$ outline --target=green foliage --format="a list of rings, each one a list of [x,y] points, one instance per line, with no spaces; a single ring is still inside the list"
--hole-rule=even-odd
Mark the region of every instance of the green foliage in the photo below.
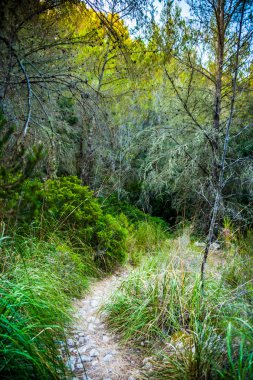
[[[253,230],[249,229],[248,229],[244,235],[240,236],[239,245],[239,252],[243,255],[248,255],[252,257],[253,255]]]
[[[0,279],[0,375],[2,379],[54,379],[65,378],[66,370],[59,353],[59,341],[63,346],[65,340],[64,329],[71,318],[71,311],[70,306],[71,297],[80,295],[87,286],[87,280],[83,275],[83,264],[80,257],[66,246],[59,246],[53,243],[47,243],[29,238],[25,239],[17,236],[14,240],[7,240],[3,246],[1,265],[2,273]]]
[[[101,200],[102,204],[102,207],[106,209],[107,211],[108,212],[114,215],[118,215],[122,213],[124,214],[131,223],[148,222],[153,222],[157,225],[160,225],[161,229],[165,231],[167,230],[168,226],[166,222],[163,219],[156,217],[149,215],[151,214],[145,213],[136,207],[126,202],[119,200],[118,199],[115,195],[109,197],[104,200],[103,199]]]
[[[33,267],[39,266],[44,268],[44,271],[49,273],[53,270],[54,276],[61,281],[60,289],[65,293],[72,296],[79,296],[84,290],[88,288],[88,281],[87,274],[89,274],[88,268],[82,259],[81,255],[74,251],[70,246],[70,242],[64,241],[56,236],[51,236],[50,241],[48,242],[29,236],[25,239],[16,235],[15,238],[15,250],[13,254],[18,257],[22,257],[26,266]],[[14,275],[18,275],[16,271]]]
[[[58,100],[58,102],[62,115],[63,119],[71,125],[75,125],[77,123],[78,119],[76,115],[75,116],[74,103],[74,99],[69,97],[63,96]]]
[[[76,177],[60,177],[53,180],[49,180],[44,183],[37,181],[27,181],[23,189],[22,201],[20,208],[22,215],[27,217],[27,221],[31,222],[31,218],[35,217],[38,223],[42,223],[42,227],[49,233],[53,231],[59,235],[65,234],[76,248],[83,252],[84,261],[94,261],[97,266],[103,270],[109,271],[119,263],[123,263],[127,256],[125,243],[127,236],[127,229],[110,214],[104,213],[98,201],[94,196],[92,191],[87,187],[81,185],[81,181]]]
[[[169,235],[167,231],[168,227],[167,223],[160,218],[152,216],[143,212],[136,207],[126,202],[118,200],[116,196],[112,196],[103,200],[105,201],[100,200],[103,208],[108,212],[119,218],[121,225],[125,226],[129,232],[127,236],[126,242],[130,263],[137,266],[145,255],[154,255],[166,245]]]
[[[81,181],[74,177],[60,177],[59,179],[47,181],[43,189],[43,197],[45,201],[45,218],[50,217],[57,221],[58,225],[57,228],[67,232],[71,229],[72,240],[75,244],[79,241],[84,242],[94,248],[95,254],[94,259],[98,266],[105,270],[110,270],[118,263],[122,263],[125,259],[126,255],[125,248],[125,241],[127,233],[126,229],[122,228],[112,216],[108,214],[104,214],[97,200],[91,191],[86,187],[81,185]]]
[[[0,322],[0,377],[8,379],[17,378],[56,379],[65,377],[66,369],[59,354],[59,342],[64,345],[64,329],[70,320],[70,301],[72,297],[79,297],[88,286],[88,277],[98,275],[100,269],[109,271],[127,259],[127,253],[130,249],[129,240],[133,251],[154,254],[166,236],[161,223],[149,218],[131,224],[125,214],[112,215],[105,210],[87,187],[82,186],[76,177],[62,177],[54,180],[49,180],[43,183],[38,180],[28,180],[23,184],[19,209],[22,214],[15,231],[14,238],[2,239],[2,252],[0,263],[2,274],[0,281],[0,307],[1,313]],[[128,206],[132,213],[136,210],[132,207]]]
[[[236,319],[228,323],[226,336],[227,348],[225,366],[223,363],[222,369],[217,371],[221,379],[239,379],[244,380],[251,379],[253,375],[253,353],[251,349],[253,345],[253,328],[248,323],[240,319]]]
[[[143,258],[148,256],[157,255],[158,252],[166,249],[169,245],[169,235],[163,227],[163,223],[161,223],[159,219],[158,222],[155,220],[159,218],[153,218],[148,221],[143,221],[129,226],[129,234],[127,240],[127,245],[131,264],[136,265],[140,264]]]
[[[117,195],[113,195],[105,199],[101,198],[100,201],[102,205],[103,209],[104,208],[110,213],[114,215],[117,215],[121,213],[125,214],[128,219],[133,223],[137,222],[144,221],[150,218],[150,215],[145,213],[142,211],[126,202],[120,200],[115,196]]]
[[[191,292],[189,278],[176,276],[168,267],[161,271],[153,266],[153,260],[151,260],[151,267],[147,264],[132,274],[122,285],[119,291],[115,296],[112,303],[107,305],[106,309],[109,313],[109,317],[110,325],[123,335],[124,340],[132,338],[153,340],[156,338],[161,338],[165,336],[188,326],[189,320],[189,316],[188,309],[195,299],[198,289],[194,288]],[[181,302],[177,303],[180,298]]]
[[[120,219],[118,222],[111,214],[106,214],[100,218],[96,229],[97,245],[96,254],[95,259],[104,270],[109,270],[119,263],[123,264],[127,257],[126,244],[125,244],[128,233],[127,229],[120,225]]]
[[[233,272],[233,278],[237,279],[235,284],[228,280],[229,267],[222,271],[218,281],[216,267],[206,282],[206,295],[202,297],[199,277],[196,273],[194,261],[190,256],[190,252],[185,250],[185,246],[178,243],[185,240],[184,236],[172,243],[170,248],[155,258],[151,258],[138,269],[133,272],[123,282],[112,298],[105,306],[109,326],[121,335],[124,341],[134,340],[137,345],[143,342],[151,349],[151,358],[152,370],[142,372],[143,378],[158,380],[177,379],[193,380],[206,379],[250,379],[253,373],[252,348],[252,328],[253,322],[251,310],[252,306],[252,274],[244,276],[244,262],[236,257],[230,267],[238,266],[237,273]],[[247,262],[247,266],[252,267],[252,262]],[[179,250],[183,250],[179,256]],[[187,262],[186,267],[183,260]],[[184,258],[181,262],[180,257]]]
[[[87,187],[81,185],[81,181],[75,177],[61,177],[55,180],[50,180],[46,181],[42,189],[42,195],[46,205],[45,208],[45,217],[49,216],[58,221],[58,223],[63,225],[63,227],[71,225],[77,232],[81,238],[89,241],[93,236],[93,230],[102,214],[100,207],[93,194]]]
[[[25,182],[22,189],[22,200],[19,204],[19,218],[25,229],[29,229],[30,223],[34,220],[39,234],[43,233],[48,236],[53,232],[64,239],[67,237],[71,242],[82,254],[85,263],[91,266],[91,271],[94,272],[94,264],[100,269],[109,271],[119,264],[125,262],[128,254],[131,262],[135,265],[139,263],[144,254],[155,254],[161,248],[168,237],[166,230],[168,225],[162,220],[143,213],[135,207],[123,202],[112,200],[98,201],[88,187],[81,185],[81,181],[75,177],[61,177],[53,180],[48,180],[44,183],[37,180],[30,180]]]
[[[2,213],[11,212],[17,205],[19,197],[18,193],[21,189],[25,181],[32,173],[39,160],[41,160],[43,156],[42,146],[35,147],[35,146],[28,150],[20,142],[12,152],[12,158],[10,161],[5,155],[5,151],[13,135],[14,131],[14,127],[7,128],[6,126],[7,122],[0,110],[0,130],[1,134],[0,143],[0,202],[2,209]]]

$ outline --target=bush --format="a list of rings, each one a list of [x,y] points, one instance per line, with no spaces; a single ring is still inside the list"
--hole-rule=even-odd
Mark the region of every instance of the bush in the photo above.
[[[121,223],[129,232],[126,240],[126,244],[130,262],[133,265],[139,265],[145,255],[156,255],[158,251],[164,248],[167,244],[169,236],[167,223],[163,220],[159,218],[150,216],[149,214],[146,214],[137,208],[125,202],[119,201],[114,195],[102,202],[102,208],[116,216],[117,215]]]
[[[167,231],[168,227],[167,223],[162,219],[158,217],[151,216],[150,214],[145,213],[136,207],[126,202],[118,200],[116,196],[112,196],[104,200],[100,200],[103,208],[108,212],[115,216],[120,214],[124,214],[131,223],[136,224],[143,222],[150,222],[160,227],[160,230]]]
[[[126,250],[125,243],[127,235],[127,231],[112,215],[104,213],[100,204],[88,187],[81,185],[81,181],[76,177],[69,176],[46,181],[44,184],[38,181],[27,181],[23,189],[23,198],[21,206],[22,214],[26,216],[26,221],[30,222],[34,218],[40,223],[45,230],[47,235],[52,232],[62,236],[62,231],[68,237],[74,246],[82,252],[86,262],[94,260],[98,267],[104,270],[110,270],[118,264],[124,262],[126,255]],[[93,252],[91,252],[90,247],[92,248]]]
[[[128,233],[126,228],[120,224],[121,220],[120,217],[118,221],[110,214],[106,214],[100,218],[96,229],[97,243],[97,247],[95,259],[102,268],[108,271],[109,270],[119,263],[122,263],[126,260],[127,256],[126,244],[125,244]]]
[[[66,243],[61,243],[57,237],[51,237],[51,242],[47,242],[39,240],[36,238],[29,237],[25,238],[17,236],[15,238],[15,247],[12,246],[10,249],[14,250],[13,254],[18,258],[22,259],[26,266],[35,270],[37,266],[44,271],[49,273],[53,273],[60,283],[60,290],[68,295],[77,297],[81,295],[84,290],[88,288],[88,278],[90,274],[89,268],[78,253],[73,251]],[[20,272],[23,273],[23,266],[18,265],[14,272],[17,279]],[[12,263],[12,266],[17,264]]]

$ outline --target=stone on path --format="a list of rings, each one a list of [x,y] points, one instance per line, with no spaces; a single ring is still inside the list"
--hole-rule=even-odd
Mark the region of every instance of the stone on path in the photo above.
[[[113,356],[112,354],[108,354],[104,356],[103,359],[104,362],[108,362],[112,360]]]
[[[105,318],[106,314],[103,312],[99,314],[99,309],[109,298],[112,293],[124,278],[124,274],[117,276],[112,276],[96,283],[90,293],[83,300],[75,300],[74,304],[76,321],[72,327],[72,332],[67,340],[71,357],[68,360],[68,366],[73,372],[73,377],[68,379],[79,380],[136,380],[135,374],[139,372],[136,367],[138,362],[140,368],[143,364],[140,361],[140,355],[131,348],[125,350],[119,346],[119,338],[111,334],[108,330],[105,323]]]
[[[98,357],[99,356],[99,352],[95,349],[92,349],[90,352],[90,356],[93,357]]]

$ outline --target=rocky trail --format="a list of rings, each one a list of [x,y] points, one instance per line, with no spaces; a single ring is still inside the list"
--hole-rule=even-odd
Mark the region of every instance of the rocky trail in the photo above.
[[[118,337],[110,333],[105,323],[105,316],[100,311],[101,306],[106,302],[112,293],[120,284],[127,274],[123,272],[120,272],[95,283],[91,288],[89,293],[85,298],[75,301],[75,321],[72,327],[67,341],[70,355],[68,359],[68,365],[75,377],[69,379],[96,380],[137,380],[139,371],[137,367],[141,367],[139,351],[130,347],[127,348],[120,346]]]

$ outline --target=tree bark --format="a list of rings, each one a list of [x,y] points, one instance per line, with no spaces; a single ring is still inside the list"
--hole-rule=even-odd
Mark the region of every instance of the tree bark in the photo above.
[[[225,139],[224,140],[222,154],[219,167],[220,167],[218,180],[214,204],[212,212],[212,217],[210,223],[209,231],[206,245],[201,266],[201,280],[202,294],[204,294],[205,267],[213,238],[215,225],[220,207],[222,199],[222,193],[224,186],[224,182],[225,164],[227,153],[230,137],[230,131],[233,119],[235,108],[235,101],[236,97],[237,83],[239,64],[239,56],[241,44],[242,31],[243,21],[245,9],[246,0],[243,0],[242,7],[239,25],[239,29],[236,52],[235,62],[234,73],[232,81],[232,95],[231,99],[229,116],[226,125]],[[223,20],[222,24],[224,28],[224,3],[223,6]],[[220,118],[221,106],[221,99],[220,101],[220,109],[219,116]],[[217,122],[215,114],[214,121]],[[222,75],[221,77],[221,85],[222,83]],[[224,38],[222,43],[224,44]],[[214,127],[216,124],[214,123]]]

